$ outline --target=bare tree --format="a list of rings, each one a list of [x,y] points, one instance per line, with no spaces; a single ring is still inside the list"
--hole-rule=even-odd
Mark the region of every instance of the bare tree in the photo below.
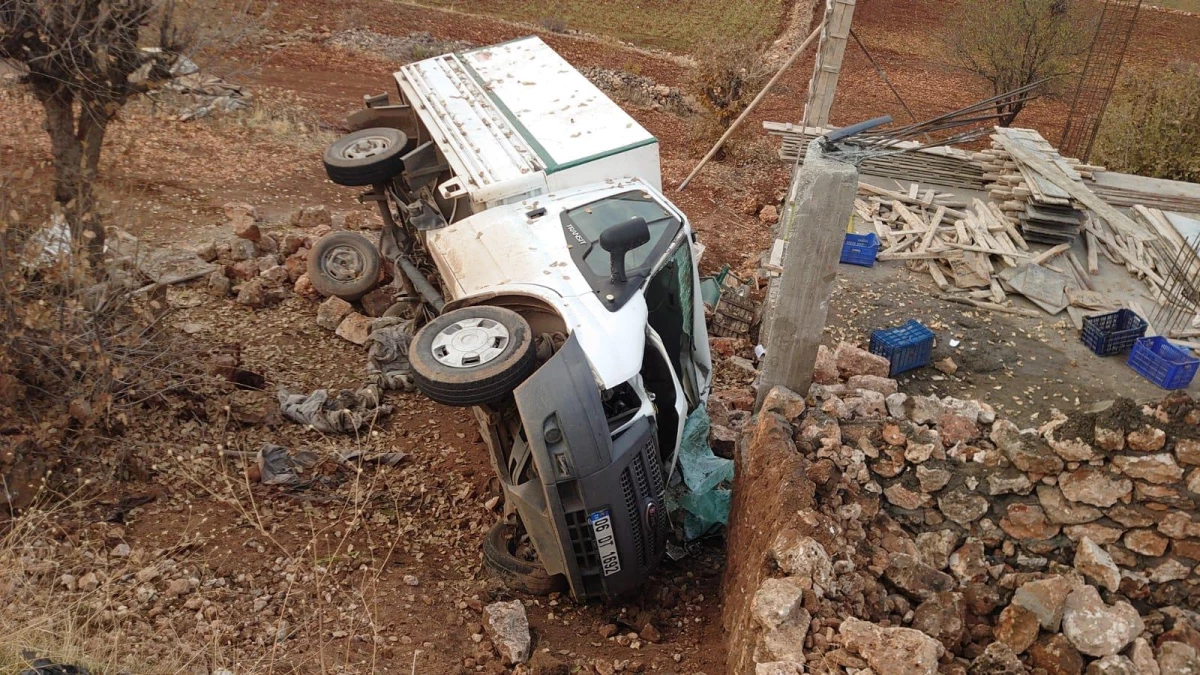
[[[1074,71],[1077,58],[1086,51],[1095,26],[1095,16],[1091,3],[1060,0],[961,0],[946,20],[943,38],[954,60],[964,67],[986,78],[997,96],[1040,81],[1059,78]],[[996,106],[1001,126],[1010,126],[1024,107],[1024,101],[1003,98]]]
[[[18,68],[23,82],[42,105],[53,158],[55,199],[60,205],[77,241],[85,242],[91,259],[96,260],[103,250],[104,232],[93,191],[108,125],[128,101],[168,78],[170,68],[188,40],[174,23],[174,0],[0,0],[0,56]]]

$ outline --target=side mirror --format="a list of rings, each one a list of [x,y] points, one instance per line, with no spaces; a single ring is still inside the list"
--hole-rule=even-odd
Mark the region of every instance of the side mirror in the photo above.
[[[625,257],[628,252],[650,242],[650,232],[644,219],[640,217],[634,217],[626,221],[609,227],[600,233],[599,242],[601,248],[610,254],[611,264],[611,280],[615,283],[622,283],[627,281],[625,262]]]

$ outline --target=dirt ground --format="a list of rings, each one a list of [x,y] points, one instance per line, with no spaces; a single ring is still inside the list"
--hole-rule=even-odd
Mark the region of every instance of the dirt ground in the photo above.
[[[83,490],[83,506],[51,512],[47,529],[72,542],[55,573],[100,573],[100,587],[79,604],[101,625],[121,627],[108,638],[112,663],[171,672],[494,672],[502,670],[481,636],[481,605],[510,596],[480,570],[479,540],[497,516],[484,447],[468,412],[440,407],[415,394],[388,395],[397,411],[357,437],[332,438],[273,417],[274,391],[356,386],[362,382],[363,351],[314,325],[316,303],[297,297],[258,312],[206,294],[195,284],[170,290],[170,328],[207,347],[239,346],[246,367],[266,375],[267,391],[173,396],[132,419],[118,443],[136,469],[126,482],[112,483],[113,466],[87,457],[74,468],[100,482]],[[287,214],[304,205],[323,203],[339,214],[359,209],[354,192],[326,181],[318,154],[365,92],[394,91],[388,59],[333,46],[329,36],[369,17],[372,31],[393,36],[427,31],[437,38],[485,45],[541,30],[491,18],[370,0],[295,0],[247,43],[208,60],[204,67],[250,87],[256,108],[238,117],[179,122],[169,105],[132,104],[110,131],[101,189],[111,219],[148,243],[196,246],[230,234],[220,210],[227,201],[250,201],[267,217],[269,231],[284,231]],[[931,298],[932,284],[885,263],[873,269],[843,268],[826,336],[863,342],[871,329],[916,317],[939,332],[936,359],[950,353],[961,368],[953,377],[928,369],[900,378],[905,391],[980,397],[1020,423],[1117,394],[1148,399],[1156,390],[1134,378],[1120,361],[1092,358],[1064,323],[974,312]],[[684,560],[665,564],[636,597],[609,604],[578,605],[565,598],[520,597],[527,607],[543,673],[557,672],[555,661],[575,672],[717,673],[725,668],[718,592],[724,561],[720,542],[704,542]],[[667,192],[690,217],[708,248],[702,267],[709,272],[725,264],[747,277],[770,240],[770,230],[740,208],[748,200],[771,201],[787,182],[787,170],[761,154],[756,160],[712,166],[685,193]],[[919,115],[943,112],[987,94],[985,85],[947,67],[924,47],[941,2],[863,2],[855,27]],[[408,455],[398,466],[329,467],[303,490],[256,485],[239,461],[220,458],[220,450],[254,451],[264,442],[326,450],[401,451]],[[36,104],[11,87],[0,88],[0,174],[21,190],[47,184],[48,147]],[[685,60],[572,35],[542,35],[573,64],[634,71],[671,86],[687,86]],[[1163,61],[1163,54],[1196,55],[1200,18],[1144,13],[1129,59],[1136,68]],[[630,112],[661,141],[664,185],[677,184],[704,150],[691,141],[693,120],[645,106]],[[850,53],[833,119],[838,123],[867,118],[896,107],[860,53]],[[756,115],[757,120],[796,120],[811,63],[800,62]],[[138,573],[150,568],[190,584],[187,594],[131,601],[145,584]],[[1051,130],[1065,111],[1061,100],[1033,105],[1021,122]],[[642,621],[648,615],[662,635],[658,642],[628,637]],[[127,509],[131,495],[148,503]]]

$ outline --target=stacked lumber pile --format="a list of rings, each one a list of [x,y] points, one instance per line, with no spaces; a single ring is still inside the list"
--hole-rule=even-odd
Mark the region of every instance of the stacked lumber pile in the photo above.
[[[998,203],[1008,217],[1018,223],[1027,240],[1050,244],[1072,243],[1081,231],[1085,215],[1068,192],[1012,155],[1011,146],[1016,145],[1028,152],[1034,153],[1059,170],[1066,178],[1082,187],[1084,178],[1092,178],[1097,167],[1083,165],[1077,160],[1063,157],[1034,130],[998,128],[992,138],[992,147],[975,155],[984,170],[984,177],[988,182],[989,196]]]
[[[919,144],[912,142],[902,142],[894,145],[895,149],[912,150],[866,159],[860,167],[860,173],[869,175],[940,186],[982,191],[985,185],[983,171],[971,154],[961,150],[945,147],[918,149]],[[790,163],[803,161],[809,142],[831,130],[827,129],[767,121],[763,123],[764,129],[771,135],[781,138],[780,159]]]
[[[940,290],[952,294],[966,290],[964,297],[945,296],[952,301],[964,300],[973,305],[1017,313],[1026,312],[1001,305],[1007,298],[997,275],[1003,267],[1015,267],[1030,260],[1029,246],[1015,226],[995,205],[975,198],[969,205],[954,202],[931,191],[921,194],[914,186],[907,194],[887,190],[862,183],[855,204],[855,213],[859,220],[873,228],[882,243],[877,261],[904,261],[910,269],[929,273]]]

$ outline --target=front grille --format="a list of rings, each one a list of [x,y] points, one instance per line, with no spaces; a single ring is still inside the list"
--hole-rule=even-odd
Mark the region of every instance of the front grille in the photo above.
[[[585,574],[599,571],[601,567],[597,547],[592,529],[586,513],[582,511],[566,512],[565,517],[575,559],[580,571]]]
[[[639,569],[646,567],[646,559],[645,540],[640,511],[638,507],[639,500],[634,488],[634,480],[631,475],[633,471],[627,467],[621,474],[621,485],[624,496],[626,509],[629,516],[630,527],[638,558]],[[642,458],[638,457],[632,463],[635,467]]]

